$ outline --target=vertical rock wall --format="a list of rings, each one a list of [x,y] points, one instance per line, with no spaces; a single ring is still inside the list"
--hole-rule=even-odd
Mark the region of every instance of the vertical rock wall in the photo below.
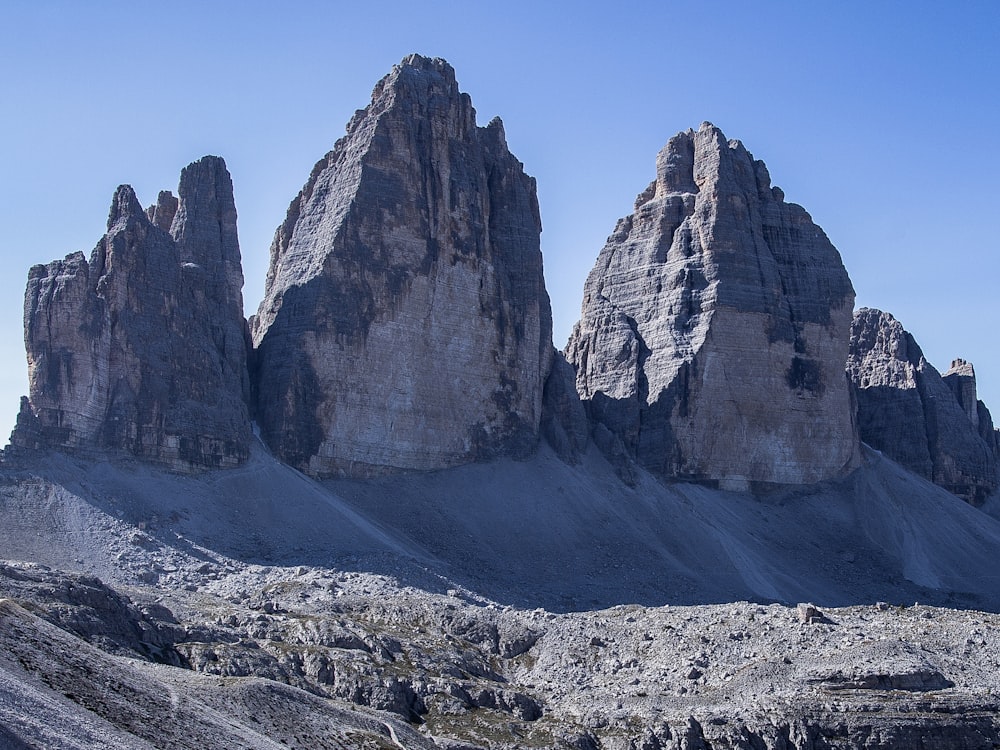
[[[541,229],[534,182],[508,150],[500,120],[478,128],[469,96],[459,92],[453,70],[444,60],[409,56],[375,87],[371,104],[349,122],[346,136],[317,164],[274,237],[264,298],[253,321],[257,417],[264,438],[281,459],[313,474],[362,476],[393,469],[434,469],[505,453],[523,455],[533,450],[539,429],[543,385],[551,360],[551,313],[543,279],[539,239]]]
[[[891,314],[865,307],[854,315],[848,373],[856,392],[861,439],[904,466],[970,502],[981,502],[998,487],[997,436],[988,410],[976,397],[975,374],[970,363],[957,359],[943,378],[925,358],[915,340]]]
[[[859,451],[850,392],[844,373],[854,292],[837,251],[801,207],[784,202],[780,189],[771,187],[768,170],[737,141],[727,141],[719,130],[708,123],[673,137],[657,157],[657,179],[637,198],[634,214],[620,221],[601,253],[585,285],[582,315],[567,346],[567,357],[577,370],[577,388],[595,422],[616,437],[642,466],[666,476],[719,482],[723,487],[742,488],[754,483],[808,483],[840,475],[858,465]]]
[[[247,332],[242,313],[242,276],[231,178],[221,158],[207,156],[183,170],[177,198],[162,192],[156,205],[144,212],[130,186],[120,186],[114,197],[105,234],[88,261],[81,252],[30,270],[25,299],[25,338],[29,369],[29,394],[11,442],[14,447],[55,447],[76,450],[113,449],[181,468],[236,465],[247,456],[251,435],[248,416]]]

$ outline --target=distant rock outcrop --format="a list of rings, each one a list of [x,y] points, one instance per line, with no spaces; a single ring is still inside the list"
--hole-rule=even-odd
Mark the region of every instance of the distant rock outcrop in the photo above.
[[[541,228],[534,181],[508,150],[499,118],[479,128],[469,96],[459,92],[453,70],[444,60],[409,56],[375,87],[371,104],[351,118],[345,137],[317,164],[274,237],[264,298],[253,321],[257,417],[263,437],[281,459],[316,476],[362,476],[392,469],[434,469],[502,454],[524,455],[534,449],[539,429],[543,388],[552,355],[550,306],[543,279],[539,237]]]
[[[586,283],[581,317],[567,347],[567,358],[577,369],[577,388],[607,445],[620,445],[643,466],[666,476],[720,483],[722,487],[741,488],[753,483],[809,483],[840,475],[859,465],[859,448],[848,383],[844,376],[854,291],[837,251],[802,207],[784,202],[782,191],[771,185],[768,170],[737,141],[727,141],[717,128],[707,123],[672,138],[657,157],[657,179],[637,198],[634,213],[617,224]]]
[[[178,467],[238,465],[247,455],[252,434],[248,417],[247,330],[242,311],[242,274],[231,178],[221,157],[206,157],[182,170],[178,198],[162,191],[156,205],[144,212],[130,186],[119,186],[112,203],[106,234],[88,260],[79,252],[30,270],[25,299],[24,327],[29,369],[29,399],[25,399],[11,443],[14,449],[53,447],[86,451],[112,449]]]
[[[985,404],[978,399],[975,372],[971,362],[959,358],[952,361],[951,366],[942,378],[952,391],[956,399],[982,439],[995,457],[1000,458],[1000,433],[994,426],[991,414]]]
[[[975,375],[971,364],[958,359],[944,377],[927,361],[914,339],[891,314],[863,307],[855,315],[852,327],[850,355],[847,370],[856,392],[861,439],[904,466],[970,502],[980,503],[998,487],[998,441],[989,412],[976,395]]]

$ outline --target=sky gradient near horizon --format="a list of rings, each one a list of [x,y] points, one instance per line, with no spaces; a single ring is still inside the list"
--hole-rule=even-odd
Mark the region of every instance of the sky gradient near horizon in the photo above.
[[[639,1],[618,10],[603,4],[437,2],[416,4],[388,0],[375,6],[306,0],[286,7],[260,2],[80,3],[67,0],[7,0],[0,5],[0,172],[0,250],[6,271],[0,281],[0,443],[5,443],[27,384],[21,320],[27,269],[81,249],[88,255],[104,231],[112,194],[119,183],[131,183],[145,206],[163,189],[175,190],[181,168],[205,154],[223,155],[233,176],[244,265],[246,310],[251,314],[262,297],[271,237],[313,165],[339,138],[354,111],[367,105],[373,85],[409,52],[446,58],[455,68],[461,89],[471,95],[481,125],[499,114],[511,149],[538,182],[546,281],[552,299],[556,346],[561,348],[579,314],[583,283],[607,236],[654,176],[655,155],[671,135],[708,119],[764,161],[788,200],[803,205],[839,249],[857,292],[857,304],[891,311],[915,337],[931,363],[943,372],[957,356],[976,366],[981,397],[1000,417],[1000,353],[996,348],[1000,251],[1000,2],[654,2]]]

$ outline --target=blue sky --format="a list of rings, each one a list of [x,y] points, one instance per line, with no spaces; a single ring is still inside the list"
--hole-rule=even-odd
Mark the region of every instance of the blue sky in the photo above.
[[[931,363],[943,371],[957,355],[975,363],[982,398],[1000,414],[1000,357],[996,345],[1000,257],[1000,2],[635,2],[626,5],[528,2],[476,3],[202,2],[57,2],[53,0],[1,0],[0,5],[0,250],[6,271],[0,279],[0,431],[6,437],[27,386],[21,327],[23,290],[29,267],[80,250],[89,253],[103,232],[115,186],[130,182],[145,205],[163,188],[175,189],[181,167],[207,153],[224,156],[234,177],[249,312],[262,297],[270,238],[315,161],[333,146],[354,110],[366,105],[375,82],[410,51],[447,58],[484,124],[499,114],[505,123],[509,146],[537,180],[543,223],[542,244],[559,348],[578,316],[583,282],[606,238],[654,175],[654,155],[672,134],[709,119],[767,163],[774,182],[811,213],[839,249],[858,293],[858,304],[890,310],[914,334]]]

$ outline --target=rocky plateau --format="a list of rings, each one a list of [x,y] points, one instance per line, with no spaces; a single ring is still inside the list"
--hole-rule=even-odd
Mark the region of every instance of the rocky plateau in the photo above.
[[[233,183],[221,157],[207,156],[183,169],[176,197],[165,190],[145,211],[129,185],[115,191],[105,235],[88,259],[80,252],[29,270],[24,321],[30,387],[0,466],[0,748],[70,750],[97,748],[381,748],[643,750],[818,750],[1000,747],[1000,441],[969,362],[957,358],[942,376],[891,314],[854,307],[854,289],[836,248],[803,208],[786,200],[761,161],[709,122],[671,137],[656,159],[656,177],[610,236],[585,284],[580,320],[563,352],[555,350],[543,270],[536,184],[509,150],[499,118],[482,128],[449,63],[410,54],[376,85],[370,102],[312,171],[275,234],[262,303],[245,319]]]

